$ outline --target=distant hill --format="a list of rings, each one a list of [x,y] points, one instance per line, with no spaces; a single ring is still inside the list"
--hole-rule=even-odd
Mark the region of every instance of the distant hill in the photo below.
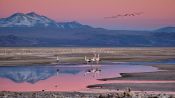
[[[33,46],[40,47],[38,46],[53,47],[61,47],[65,46],[70,47],[119,47],[136,47],[134,46],[143,47],[158,47],[175,46],[175,36],[174,29],[175,27],[167,27],[152,31],[144,31],[122,30],[109,30],[101,28],[95,28],[87,25],[83,25],[75,21],[71,22],[57,22],[44,16],[39,15],[33,12],[25,14],[23,13],[16,13],[9,17],[0,19],[0,45],[1,47],[12,46],[24,47],[25,46]]]
[[[155,31],[157,32],[175,32],[175,27],[163,27],[165,28],[161,28],[157,30]]]

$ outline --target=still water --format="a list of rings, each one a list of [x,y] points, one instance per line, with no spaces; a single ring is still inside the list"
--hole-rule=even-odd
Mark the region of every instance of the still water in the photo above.
[[[82,90],[86,89],[86,86],[95,84],[110,83],[114,83],[117,81],[100,81],[96,79],[106,78],[119,77],[120,77],[120,73],[144,72],[149,72],[156,71],[157,69],[153,67],[149,66],[137,65],[126,63],[110,63],[112,64],[96,65],[47,65],[27,66],[18,66],[0,67],[0,91],[43,91],[41,90],[50,91],[75,91]]]

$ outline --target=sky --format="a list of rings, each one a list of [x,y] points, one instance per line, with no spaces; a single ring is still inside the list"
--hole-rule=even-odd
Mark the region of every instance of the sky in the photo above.
[[[34,12],[38,14],[46,16],[58,22],[61,22],[76,21],[80,23],[96,27],[100,27],[110,29],[122,29],[143,30],[151,30],[167,26],[175,26],[175,0],[0,0],[0,18],[8,17],[9,16],[15,13],[25,13]],[[103,18],[105,17],[109,17],[119,15],[130,14],[135,13],[139,13],[141,12],[143,14],[135,16],[130,16],[115,18]]]

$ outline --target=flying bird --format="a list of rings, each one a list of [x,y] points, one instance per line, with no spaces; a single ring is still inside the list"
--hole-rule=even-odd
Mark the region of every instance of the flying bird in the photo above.
[[[107,19],[112,19],[116,18],[125,17],[138,16],[143,14],[143,12],[136,12],[132,13],[120,14],[114,16],[106,17],[103,18]]]

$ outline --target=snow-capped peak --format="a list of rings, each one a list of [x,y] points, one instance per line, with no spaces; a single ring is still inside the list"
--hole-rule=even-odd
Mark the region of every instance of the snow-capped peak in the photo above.
[[[16,13],[12,15],[9,17],[0,19],[0,27],[55,27],[61,29],[70,29],[85,28],[89,27],[90,26],[82,25],[79,23],[74,21],[72,22],[62,22],[58,23],[53,20],[46,17],[47,16],[42,16],[35,13],[36,12],[31,12],[29,13],[25,13],[27,14],[21,13]]]
[[[31,13],[24,14],[22,13],[16,13],[9,17],[8,18],[0,19],[0,27],[29,27],[40,26],[44,27],[51,26],[56,26],[56,22],[55,22],[52,20],[44,16],[41,16],[33,12]]]

